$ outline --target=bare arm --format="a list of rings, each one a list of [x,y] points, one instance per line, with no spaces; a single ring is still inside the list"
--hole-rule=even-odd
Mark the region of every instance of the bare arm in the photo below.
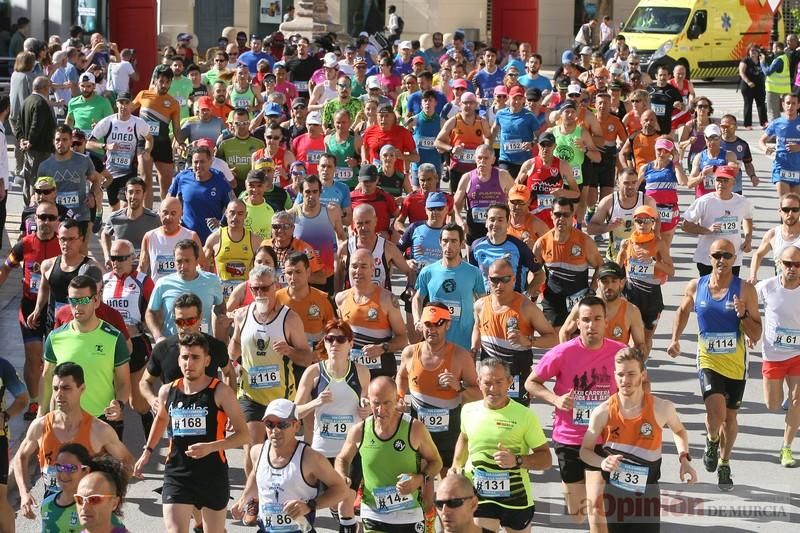
[[[693,279],[687,284],[682,302],[678,308],[673,325],[671,344],[668,348],[667,353],[673,358],[680,354],[680,344],[679,340],[688,322],[689,315],[692,311],[694,306],[694,301],[697,285],[697,280]]]
[[[758,271],[763,260],[772,249],[772,240],[774,237],[775,228],[772,228],[765,233],[758,248],[751,259],[750,272],[750,276],[749,280],[751,284],[755,284],[758,280]]]

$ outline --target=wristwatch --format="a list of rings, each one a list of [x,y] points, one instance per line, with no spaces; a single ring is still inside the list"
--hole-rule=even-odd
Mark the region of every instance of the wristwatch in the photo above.
[[[515,458],[517,467],[522,467],[523,463],[523,457],[520,455],[516,455]]]
[[[381,346],[384,353],[390,352],[389,351],[389,344],[388,342],[384,342]]]
[[[689,463],[690,461],[691,463],[692,459],[688,452],[681,452],[679,456],[679,462],[683,459],[685,458]]]

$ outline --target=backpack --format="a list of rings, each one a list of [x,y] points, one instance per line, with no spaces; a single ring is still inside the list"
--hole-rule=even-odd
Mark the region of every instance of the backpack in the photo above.
[[[402,33],[404,29],[404,19],[398,15],[397,18],[397,33],[398,35]]]

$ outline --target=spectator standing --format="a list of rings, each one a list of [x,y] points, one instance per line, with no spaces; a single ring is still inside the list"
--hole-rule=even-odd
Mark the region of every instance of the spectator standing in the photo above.
[[[744,120],[744,128],[749,129],[752,125],[752,106],[755,101],[758,113],[759,123],[763,128],[767,123],[766,94],[766,79],[760,64],[761,53],[757,45],[753,44],[748,47],[746,56],[739,63],[740,88],[744,104],[743,116]]]
[[[19,127],[15,134],[19,141],[20,149],[24,152],[23,175],[25,181],[23,193],[26,205],[30,198],[33,179],[36,175],[40,163],[49,157],[52,151],[56,122],[55,115],[49,103],[49,91],[51,84],[50,80],[45,76],[40,76],[34,79],[32,86],[33,93],[24,100],[19,123]]]

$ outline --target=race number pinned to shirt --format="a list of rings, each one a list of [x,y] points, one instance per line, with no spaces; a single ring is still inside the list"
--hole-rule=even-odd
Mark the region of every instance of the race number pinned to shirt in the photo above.
[[[358,348],[352,348],[350,354],[350,360],[356,362],[370,369],[379,369],[381,366],[380,358],[370,357],[364,353],[362,349]]]
[[[431,432],[443,432],[448,431],[449,427],[450,413],[449,409],[427,408],[421,407],[417,409],[418,418],[426,427]]]
[[[775,329],[775,338],[774,345],[779,348],[797,350],[800,346],[800,330],[796,329],[780,327],[780,326]]]
[[[510,472],[488,472],[477,469],[473,471],[473,484],[479,496],[493,498],[504,498],[510,496]]]
[[[265,389],[274,388],[280,385],[280,373],[278,365],[261,365],[251,367],[247,370],[250,387],[254,389]]]
[[[170,414],[172,421],[172,430],[173,436],[183,437],[190,436],[205,435],[207,428],[207,410],[195,408],[178,408],[171,410]]]
[[[714,333],[710,332],[702,335],[701,340],[706,348],[707,353],[715,355],[721,355],[734,353],[736,351],[737,341],[737,332],[716,332]]]
[[[609,479],[611,484],[626,491],[640,493],[644,493],[646,488],[649,470],[646,466],[630,464],[632,463],[621,462],[617,470],[610,474]]]
[[[375,512],[382,514],[386,514],[412,508],[416,505],[411,494],[405,495],[401,495],[397,490],[395,485],[390,486],[377,487],[372,490],[376,507]]]
[[[596,390],[575,390],[573,397],[573,423],[577,425],[588,426],[590,417],[592,410],[608,399],[609,393],[609,389],[598,389]]]
[[[354,421],[354,417],[351,415],[337,415],[324,413],[320,417],[320,436],[327,439],[344,441],[348,430]]]

